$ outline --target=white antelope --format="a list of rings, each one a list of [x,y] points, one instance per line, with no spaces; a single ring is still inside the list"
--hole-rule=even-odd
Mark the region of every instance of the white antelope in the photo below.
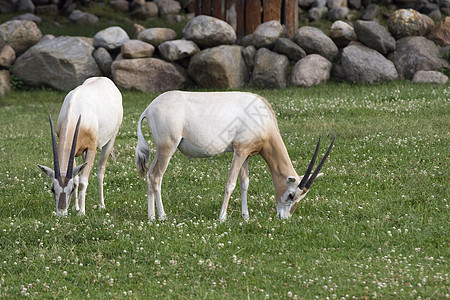
[[[101,148],[102,152],[98,166],[97,173],[99,188],[99,200],[100,208],[104,208],[103,181],[107,159],[112,152],[115,139],[122,121],[123,113],[121,93],[112,81],[105,77],[93,77],[84,81],[84,83],[68,93],[63,102],[58,119],[56,130],[59,140],[57,145],[52,121],[49,115],[53,149],[54,171],[49,167],[38,165],[41,170],[52,179],[51,189],[54,196],[57,215],[67,215],[71,194],[75,192],[73,211],[79,211],[80,216],[85,214],[85,200],[89,177],[94,161],[97,148]],[[83,155],[83,164],[75,167],[75,157]],[[78,201],[78,185],[80,192],[80,205]],[[60,166],[67,166],[67,169],[61,169]],[[81,173],[78,181],[78,173]]]
[[[225,187],[225,194],[219,217],[219,221],[225,221],[230,196],[235,187],[238,175],[240,180],[242,215],[246,220],[249,216],[247,202],[247,191],[249,186],[248,167],[249,156],[260,154],[269,166],[276,192],[276,201],[277,215],[283,219],[289,218],[294,212],[299,201],[304,198],[330,152],[334,142],[334,137],[325,155],[312,175],[310,176],[320,146],[320,138],[309,166],[304,176],[298,176],[293,166],[279,132],[275,115],[269,103],[262,97],[254,94],[241,92],[192,92],[170,91],[158,96],[140,116],[137,129],[138,142],[136,149],[136,163],[141,175],[146,175],[148,208],[148,219],[155,220],[155,199],[160,219],[166,219],[161,196],[161,181],[170,159],[177,148],[188,157],[209,157],[225,152],[234,152]],[[141,125],[144,118],[146,118],[156,146],[156,156],[150,168],[147,167],[150,149],[142,133]]]

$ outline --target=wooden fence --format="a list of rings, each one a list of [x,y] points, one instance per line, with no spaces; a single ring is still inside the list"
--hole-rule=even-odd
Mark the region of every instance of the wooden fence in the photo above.
[[[236,31],[238,38],[242,38],[244,35],[252,33],[256,27],[262,23],[272,20],[277,20],[284,25],[289,35],[293,36],[298,26],[298,0],[195,0],[195,15],[207,15],[215,17],[228,22]]]

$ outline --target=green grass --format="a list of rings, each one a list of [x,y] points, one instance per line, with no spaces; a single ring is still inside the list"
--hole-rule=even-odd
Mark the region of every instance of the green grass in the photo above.
[[[140,114],[157,94],[124,92],[124,119],[115,147],[116,163],[109,159],[105,181],[106,210],[98,211],[98,188],[94,168],[87,194],[86,217],[80,217],[71,213],[65,218],[55,217],[48,179],[37,169],[36,164],[52,165],[50,135],[47,117],[50,112],[56,120],[65,93],[48,90],[14,91],[0,100],[0,298],[28,296],[39,298],[152,298],[260,299],[297,298],[370,298],[401,299],[420,298],[443,299],[449,297],[449,172],[449,111],[450,90],[448,86],[422,85],[399,82],[371,86],[330,83],[308,89],[292,88],[281,90],[251,90],[265,96],[276,111],[281,133],[298,173],[304,172],[319,135],[323,136],[325,145],[336,134],[335,146],[324,168],[325,176],[318,179],[291,219],[283,221],[276,218],[274,193],[269,170],[259,156],[250,159],[249,222],[241,219],[238,187],[230,202],[228,219],[224,224],[217,221],[231,154],[209,159],[188,159],[177,151],[163,179],[163,198],[168,221],[147,223],[146,186],[135,170],[134,157],[136,123]],[[144,131],[150,141],[149,130]]]

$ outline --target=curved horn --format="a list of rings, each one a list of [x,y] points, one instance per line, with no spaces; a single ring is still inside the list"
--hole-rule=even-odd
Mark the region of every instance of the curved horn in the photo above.
[[[66,177],[68,178],[72,178],[73,167],[74,163],[74,159],[76,147],[77,139],[79,128],[81,117],[81,115],[80,115],[76,125],[76,127],[74,135],[68,164],[67,173]]]
[[[305,186],[306,189],[309,189],[315,179],[330,153],[333,146],[335,139],[335,135],[326,153],[312,175],[309,179]]]
[[[51,131],[52,144],[53,150],[54,169],[54,176],[56,179],[60,178],[60,171],[58,155],[57,148],[56,140],[54,130],[52,119],[51,120],[51,116],[49,113],[49,119]]]
[[[319,136],[319,139],[314,153],[307,170],[301,181],[298,186],[299,190],[303,190],[308,179],[314,164],[317,157],[320,145],[321,140],[321,136]]]

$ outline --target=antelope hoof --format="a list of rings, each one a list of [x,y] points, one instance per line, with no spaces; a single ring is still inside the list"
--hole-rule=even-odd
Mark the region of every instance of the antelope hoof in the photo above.
[[[104,210],[106,208],[104,204],[100,204],[99,206],[99,210]]]
[[[81,210],[79,210],[77,215],[80,216],[85,216],[85,211]]]
[[[78,205],[73,205],[72,210],[72,212],[78,212],[80,209]]]

